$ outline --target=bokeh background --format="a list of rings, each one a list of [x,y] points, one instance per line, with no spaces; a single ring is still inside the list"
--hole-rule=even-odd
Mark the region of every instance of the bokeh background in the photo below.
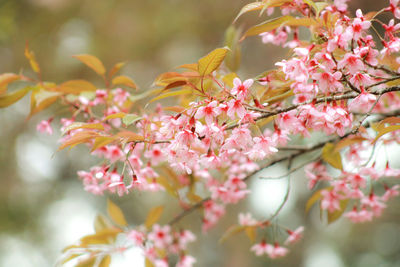
[[[30,70],[23,53],[26,40],[34,51],[43,71],[45,80],[60,82],[70,79],[85,78],[100,82],[93,72],[71,57],[75,54],[86,53],[96,55],[109,67],[120,61],[128,62],[122,72],[133,77],[143,91],[149,88],[157,74],[170,70],[179,65],[193,62],[214,48],[223,45],[224,33],[241,7],[250,1],[229,0],[0,0],[0,72],[23,72],[29,76]],[[54,266],[64,247],[93,232],[92,223],[97,213],[105,213],[106,198],[92,195],[84,191],[76,174],[77,170],[88,168],[97,161],[89,156],[84,147],[56,153],[58,133],[48,137],[35,132],[35,124],[55,110],[34,117],[29,121],[24,121],[29,111],[29,102],[27,98],[0,112],[0,266],[9,267]],[[264,257],[258,258],[249,251],[250,243],[244,235],[235,236],[222,245],[217,242],[226,228],[235,222],[239,211],[249,210],[260,218],[266,218],[278,207],[284,196],[288,180],[265,181],[253,177],[250,182],[251,196],[237,206],[228,208],[229,214],[218,226],[205,235],[199,234],[197,243],[191,246],[191,253],[198,258],[197,266],[220,266],[241,267],[246,266],[367,267],[379,267],[400,266],[400,200],[394,200],[381,218],[371,223],[356,225],[340,220],[330,225],[320,221],[317,208],[308,215],[304,215],[304,205],[311,192],[307,190],[303,171],[293,174],[289,200],[277,221],[292,228],[302,224],[306,226],[305,239],[295,246],[288,257],[273,262]],[[242,44],[242,64],[239,73],[243,78],[252,77],[272,67],[275,62],[285,57],[287,51],[268,45],[262,44],[259,38],[250,38]],[[166,195],[156,194],[133,193],[126,197],[113,199],[125,212],[129,222],[133,225],[142,223],[150,207],[172,199]],[[138,250],[132,250],[122,255],[114,255],[111,266],[143,266],[143,258]],[[389,1],[352,1],[350,5],[352,14],[358,8],[368,11],[384,7]],[[198,233],[200,228],[199,216],[192,215],[182,222]],[[246,27],[260,21],[256,14],[243,17],[236,25]],[[285,165],[278,165],[263,174],[267,176],[276,176],[285,172]],[[162,219],[166,220],[180,211],[172,202]],[[396,149],[387,154],[396,160]]]

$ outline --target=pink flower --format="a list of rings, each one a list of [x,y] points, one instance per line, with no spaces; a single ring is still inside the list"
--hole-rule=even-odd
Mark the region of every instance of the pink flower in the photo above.
[[[271,246],[271,245],[267,244],[265,241],[263,241],[259,243],[254,245],[251,247],[251,251],[254,251],[257,256],[260,256],[267,253],[268,247],[268,245]]]
[[[172,243],[172,237],[170,234],[170,226],[166,225],[162,227],[160,225],[156,224],[153,227],[152,232],[148,233],[148,238],[149,240],[154,242],[154,246],[158,248],[167,248],[165,247]]]
[[[326,209],[330,212],[334,212],[336,210],[340,210],[340,207],[339,196],[335,191],[331,190],[324,190],[320,192],[323,198],[322,197],[321,203],[321,207],[322,209]]]
[[[287,248],[283,247],[282,247],[277,243],[276,242],[274,246],[269,244],[267,244],[267,248],[266,248],[268,256],[272,259],[273,259],[285,256],[288,252],[289,252]]]
[[[38,131],[42,133],[49,133],[47,134],[51,135],[53,134],[53,130],[50,124],[52,120],[52,118],[48,120],[44,120],[39,123],[36,128],[37,130]]]
[[[252,216],[249,212],[247,213],[239,213],[239,224],[243,226],[253,226],[258,224],[258,221],[252,217]]]
[[[361,71],[364,69],[364,65],[360,58],[357,56],[351,53],[347,53],[343,58],[343,59],[338,62],[338,68],[341,69],[347,68],[350,73],[352,74],[356,74],[356,73]]]
[[[290,244],[292,244],[296,242],[301,239],[303,235],[304,228],[302,225],[295,230],[294,231],[288,230],[287,231],[289,235],[285,242],[285,245]]]
[[[349,110],[352,111],[369,111],[370,109],[376,101],[376,96],[365,91],[363,91],[355,98],[350,102],[349,106]]]
[[[197,260],[193,257],[189,255],[183,255],[180,259],[176,266],[177,267],[192,267],[193,265],[196,261]]]
[[[207,106],[203,106],[199,107],[195,115],[196,120],[197,119],[200,119],[204,117],[207,124],[207,125],[211,125],[216,117],[220,114],[220,110],[217,108],[218,102],[214,100],[215,101],[210,102]]]
[[[235,78],[233,81],[234,86],[231,91],[231,94],[237,96],[237,98],[243,100],[247,97],[248,93],[248,90],[252,85],[254,81],[251,79],[244,80],[243,84],[239,78]]]
[[[369,211],[364,207],[361,211],[358,212],[356,207],[354,207],[352,211],[348,212],[347,212],[343,215],[346,217],[354,223],[362,223],[367,221],[371,221],[373,216],[373,213]]]
[[[235,112],[237,116],[238,117],[241,119],[245,116],[246,110],[242,104],[242,101],[240,100],[231,99],[228,103],[228,109],[227,114],[231,119],[235,119]]]

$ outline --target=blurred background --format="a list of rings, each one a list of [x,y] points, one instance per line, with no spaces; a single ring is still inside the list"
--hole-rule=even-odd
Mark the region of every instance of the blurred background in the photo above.
[[[45,80],[59,82],[69,79],[87,78],[101,85],[96,75],[71,56],[75,54],[88,53],[98,56],[109,69],[114,63],[122,61],[128,62],[123,72],[133,78],[142,90],[148,89],[156,76],[179,65],[193,62],[213,49],[223,45],[224,33],[242,6],[251,1],[229,0],[78,0],[0,0],[0,73],[24,71],[27,75],[31,74],[23,52],[27,40],[40,63]],[[90,168],[96,161],[84,147],[56,153],[58,132],[51,136],[36,133],[35,128],[37,123],[46,116],[45,112],[26,122],[25,118],[29,112],[29,102],[27,98],[0,112],[0,266],[10,267],[53,266],[60,255],[62,248],[93,232],[93,221],[97,213],[105,213],[106,198],[92,195],[84,191],[76,174],[77,170]],[[220,246],[217,241],[228,226],[237,222],[237,212],[248,210],[260,218],[267,218],[279,206],[286,192],[287,179],[270,181],[251,178],[250,187],[253,192],[247,200],[234,207],[228,208],[229,215],[215,228],[208,233],[198,235],[198,242],[190,247],[190,253],[198,259],[197,266],[220,266],[241,267],[245,266],[368,267],[381,267],[400,266],[400,200],[393,200],[382,217],[371,223],[356,225],[340,220],[330,225],[320,221],[318,210],[314,208],[309,215],[304,215],[304,205],[309,196],[303,171],[293,174],[289,200],[279,216],[278,222],[292,228],[305,224],[306,232],[304,240],[294,246],[289,256],[279,260],[271,261],[265,257],[257,257],[249,251],[250,243],[243,234],[233,237]],[[273,66],[275,62],[285,57],[286,51],[276,47],[262,44],[260,38],[249,38],[242,45],[242,65],[238,74],[243,78],[253,77]],[[168,195],[133,193],[126,197],[113,199],[125,212],[129,222],[133,225],[142,223],[150,207],[172,199]],[[113,256],[112,266],[143,266],[143,258],[138,250],[133,250],[121,255]],[[349,2],[352,14],[358,7],[366,11],[376,10],[386,5],[389,1],[353,1]],[[185,219],[184,224],[191,225],[191,230],[198,234],[201,225],[198,216],[192,215]],[[261,20],[254,14],[245,16],[236,24],[245,28]],[[277,176],[285,172],[285,165],[278,166],[268,170],[264,176]],[[165,221],[180,211],[173,203],[164,216]]]

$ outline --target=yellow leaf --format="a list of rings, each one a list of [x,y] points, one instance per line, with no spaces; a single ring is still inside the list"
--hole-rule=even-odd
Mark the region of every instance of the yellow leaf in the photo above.
[[[305,212],[308,213],[310,209],[316,202],[322,198],[321,192],[324,190],[329,190],[329,188],[325,188],[323,189],[322,189],[315,191],[311,197],[310,197],[306,203]]]
[[[117,112],[119,113],[115,113],[107,116],[102,120],[104,121],[109,120],[111,119],[122,118],[127,114],[123,112]]]
[[[158,206],[153,208],[152,208],[148,214],[146,219],[145,224],[146,228],[149,229],[159,220],[163,212],[164,208],[164,206]]]
[[[258,10],[263,9],[261,8],[265,5],[264,4],[263,2],[254,2],[246,5],[241,9],[239,13],[234,20],[234,22],[241,16],[246,13],[251,11]]]
[[[22,98],[31,90],[31,87],[24,87],[26,88],[20,89],[11,93],[8,93],[0,95],[0,108],[8,107]]]
[[[283,17],[276,18],[262,23],[252,27],[248,30],[245,33],[241,39],[242,40],[249,36],[259,35],[260,34],[266,32],[271,31],[279,27],[284,25],[287,26],[312,26],[317,24],[317,21],[311,18],[297,18],[290,16],[281,16]]]
[[[343,168],[342,163],[341,156],[339,152],[335,151],[335,145],[332,143],[326,143],[322,150],[322,157],[324,161],[328,163],[333,167],[337,169],[342,170]]]
[[[94,228],[96,232],[97,233],[105,229],[112,228],[113,228],[113,226],[111,222],[104,216],[100,214],[96,216],[94,223]]]
[[[4,94],[7,90],[7,85],[10,83],[20,79],[20,75],[19,75],[12,73],[5,73],[0,75],[0,94]]]
[[[75,133],[72,137],[65,141],[58,149],[59,150],[61,150],[69,146],[71,146],[71,147],[79,144],[88,142],[95,138],[99,136],[99,134],[98,132],[87,130],[89,131],[84,131]]]
[[[167,107],[164,107],[163,110],[166,111],[170,111],[178,113],[183,113],[186,109],[184,107],[178,106],[171,106]]]
[[[144,137],[133,132],[129,131],[121,131],[114,136],[117,137],[124,139],[126,142],[143,141],[144,139]]]
[[[68,94],[80,94],[81,92],[88,91],[96,91],[97,89],[93,84],[85,80],[71,80],[66,82],[65,82],[60,85],[55,89],[56,91]]]
[[[91,129],[104,130],[104,128],[102,124],[98,123],[90,123],[74,122],[65,128],[62,134],[63,135],[64,135],[68,132],[72,130],[81,129]]]
[[[190,89],[181,89],[181,90],[165,93],[158,96],[150,100],[148,103],[149,104],[155,101],[163,99],[168,97],[182,95],[187,94],[191,94],[192,92],[192,90]]]
[[[120,62],[116,64],[112,67],[112,68],[109,73],[109,77],[111,77],[115,75],[125,64],[125,62]]]
[[[384,128],[384,124],[389,123],[387,124],[391,124],[400,123],[400,117],[390,117],[386,118],[378,123],[377,128],[379,130]]]
[[[247,236],[251,242],[255,242],[256,236],[256,226],[246,226],[245,228],[245,232]]]
[[[74,267],[93,267],[96,261],[96,257],[95,256],[91,256],[91,257],[80,260],[78,262]]]
[[[114,137],[102,136],[100,137],[96,137],[93,145],[91,151],[92,152],[111,143],[115,141],[115,139]]]
[[[182,68],[194,71],[198,71],[198,64],[196,63],[192,63],[190,64],[184,64],[177,67],[178,68]]]
[[[362,141],[367,140],[363,137],[359,136],[352,136],[341,140],[337,143],[336,143],[335,147],[334,152],[338,152],[343,148],[351,145],[357,143],[364,142]]]
[[[35,114],[45,109],[50,106],[54,103],[56,102],[59,97],[60,96],[51,96],[39,102],[36,102],[35,106],[32,108],[28,117],[28,119],[30,118]]]
[[[145,267],[155,267],[151,260],[149,260],[146,256],[145,261]]]
[[[114,242],[116,237],[119,233],[123,232],[121,229],[117,228],[113,227],[115,228],[109,228],[101,230],[100,230],[94,234],[85,236],[80,239],[80,242],[85,245],[94,244],[110,244]]]
[[[36,60],[35,57],[34,53],[31,51],[29,49],[28,43],[26,43],[25,50],[25,57],[29,60],[31,67],[34,72],[38,73],[40,72],[40,68],[39,65]]]
[[[107,204],[107,211],[112,220],[117,224],[121,226],[127,226],[127,223],[125,219],[124,215],[119,207],[112,202],[112,201],[108,199]]]
[[[122,75],[116,77],[112,80],[112,84],[115,85],[124,85],[130,87],[134,89],[137,89],[137,87],[134,81],[130,78],[126,76]]]
[[[393,125],[383,128],[378,128],[379,132],[378,130],[378,135],[376,137],[373,142],[374,143],[382,136],[390,132],[397,131],[395,130],[400,130],[400,125]]]
[[[109,255],[107,255],[104,257],[103,258],[99,264],[98,267],[109,267],[109,266],[111,262],[111,256]]]
[[[83,63],[85,64],[93,70],[98,74],[102,76],[104,76],[104,75],[106,71],[104,66],[102,62],[96,57],[91,55],[86,54],[83,54],[79,55],[74,55],[73,57],[77,58],[79,60]]]
[[[226,47],[222,48],[218,48],[212,51],[198,61],[198,70],[199,74],[203,76],[207,75],[211,73],[218,68],[223,61],[229,49]]]
[[[349,199],[342,199],[344,200],[340,200],[340,209],[335,211],[331,212],[328,211],[327,217],[328,221],[328,225],[329,224],[339,219],[346,209],[349,201]]]
[[[221,244],[227,240],[227,239],[233,235],[237,234],[245,230],[246,226],[238,225],[232,225],[232,226],[227,229],[227,230],[220,239],[219,242]]]

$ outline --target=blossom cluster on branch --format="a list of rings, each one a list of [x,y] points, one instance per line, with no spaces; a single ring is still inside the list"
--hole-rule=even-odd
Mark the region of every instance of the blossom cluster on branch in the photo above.
[[[108,73],[99,59],[90,55],[79,55],[75,57],[103,77],[105,88],[99,88],[84,80],[73,80],[58,84],[42,81],[40,66],[27,46],[25,53],[38,78],[30,78],[20,74],[7,73],[0,76],[0,107],[9,106],[31,91],[31,116],[57,102],[69,111],[60,119],[62,136],[60,150],[84,143],[89,147],[91,154],[102,159],[100,164],[78,172],[86,191],[98,195],[109,193],[121,196],[136,190],[156,192],[165,191],[178,200],[183,211],[162,225],[157,224],[163,212],[163,206],[152,208],[144,225],[129,227],[119,207],[110,202],[108,211],[112,221],[104,217],[97,217],[96,234],[85,237],[65,251],[66,260],[79,259],[78,263],[91,262],[100,266],[108,266],[111,254],[131,246],[138,246],[143,250],[147,265],[160,267],[175,263],[179,267],[191,267],[197,260],[188,254],[187,244],[195,240],[195,235],[184,227],[180,220],[199,209],[204,232],[213,227],[226,213],[226,206],[238,203],[251,193],[246,182],[261,170],[283,161],[289,161],[288,173],[280,177],[261,177],[265,179],[290,178],[291,173],[304,168],[310,189],[318,188],[307,202],[306,211],[318,202],[329,223],[343,216],[355,223],[369,221],[381,215],[389,200],[399,194],[399,185],[389,178],[400,177],[400,170],[394,169],[388,159],[385,169],[376,165],[377,149],[399,143],[400,117],[400,39],[398,35],[400,27],[394,19],[400,19],[400,8],[397,0],[391,0],[388,7],[376,12],[365,14],[358,8],[354,18],[348,13],[346,0],[325,1],[297,0],[265,0],[248,4],[242,8],[237,18],[248,12],[258,11],[274,18],[252,27],[243,33],[231,28],[227,47],[215,49],[196,63],[179,66],[180,71],[162,73],[155,81],[155,89],[139,93],[133,80],[124,75],[116,76],[123,63],[116,64]],[[259,256],[265,254],[272,259],[284,256],[289,252],[289,246],[301,238],[304,228],[290,229],[274,222],[288,196],[275,213],[262,219],[256,219],[248,212],[239,213],[238,221],[220,239],[225,240],[234,234],[245,232],[253,244],[249,249]],[[275,64],[277,68],[248,79],[240,79],[236,73],[240,42],[248,37],[259,35],[263,43],[269,43],[291,49],[291,56]],[[54,116],[37,124],[37,131],[53,134]],[[7,84],[18,81],[30,82],[34,85],[8,93]],[[298,166],[292,166],[292,160],[315,151],[317,157]],[[272,226],[283,229],[288,235],[270,238],[265,230]],[[148,103],[159,102],[152,113],[147,106],[140,111],[135,104],[151,97]],[[116,251],[114,242],[119,235],[125,236],[128,245]],[[310,146],[300,146],[291,141],[295,135],[310,140]],[[161,105],[163,98],[176,97],[175,106]],[[328,137],[319,143],[313,143],[313,135],[320,132]],[[391,14],[395,17],[386,23],[378,19],[383,12]],[[300,28],[308,28],[310,40],[300,39]]]

